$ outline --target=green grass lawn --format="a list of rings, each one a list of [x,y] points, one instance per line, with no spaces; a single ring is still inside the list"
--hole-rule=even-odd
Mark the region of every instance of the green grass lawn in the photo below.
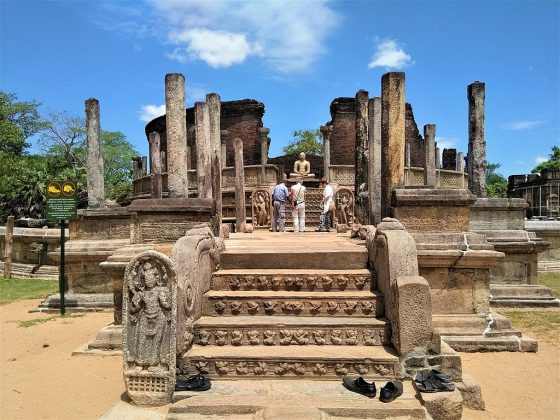
[[[58,280],[26,279],[10,279],[0,276],[0,305],[4,305],[13,301],[25,299],[44,298],[49,295],[58,291]]]
[[[545,286],[551,288],[553,295],[558,298],[560,297],[560,273],[552,272],[554,273],[540,273],[538,276],[538,283]]]

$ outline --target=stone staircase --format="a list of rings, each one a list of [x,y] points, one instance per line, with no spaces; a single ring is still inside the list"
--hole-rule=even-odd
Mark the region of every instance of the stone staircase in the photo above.
[[[398,357],[390,345],[388,335],[390,327],[383,315],[383,296],[377,291],[371,291],[371,274],[366,268],[367,251],[363,243],[331,234],[310,233],[279,235],[267,244],[262,236],[244,241],[264,241],[245,248],[230,240],[222,257],[222,268],[213,274],[210,290],[204,294],[202,316],[195,324],[195,339],[193,347],[179,362],[180,368],[190,374],[199,371],[209,374],[213,379],[284,379],[291,378],[336,380],[345,375],[356,375],[378,380],[395,378],[400,372]]]
[[[305,202],[306,210],[305,208],[306,227],[310,228],[319,227],[319,220],[322,210],[323,188],[315,188],[307,187],[305,194]],[[286,226],[290,228],[293,227],[293,222],[291,209],[287,208],[286,213]]]

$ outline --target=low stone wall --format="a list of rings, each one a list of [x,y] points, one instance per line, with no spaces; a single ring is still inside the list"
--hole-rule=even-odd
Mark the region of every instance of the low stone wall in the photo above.
[[[550,243],[550,247],[539,254],[538,259],[539,262],[546,261],[560,261],[560,221],[525,220],[524,225],[526,231],[535,232],[536,236],[545,241]]]
[[[56,263],[48,253],[53,252],[60,244],[60,228],[47,229],[33,228],[23,228],[15,227],[13,234],[13,262],[16,263],[40,265],[56,265]],[[5,250],[5,232],[6,228],[0,225],[0,256],[3,258]],[[42,244],[41,250],[37,252],[32,251],[31,243]],[[69,236],[69,231],[65,230],[66,240]]]

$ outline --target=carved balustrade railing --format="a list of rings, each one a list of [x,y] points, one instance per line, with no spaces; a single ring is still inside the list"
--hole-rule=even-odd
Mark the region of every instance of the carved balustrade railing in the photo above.
[[[449,189],[464,189],[468,187],[468,175],[457,171],[438,169],[436,169],[436,188]],[[405,167],[405,186],[424,186],[424,169],[419,167]]]
[[[335,184],[342,186],[354,186],[355,180],[355,169],[354,165],[330,165],[329,168],[330,174],[330,178],[329,182]]]

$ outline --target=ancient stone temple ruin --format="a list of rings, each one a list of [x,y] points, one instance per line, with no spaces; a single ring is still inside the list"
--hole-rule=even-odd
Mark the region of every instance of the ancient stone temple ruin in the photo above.
[[[321,127],[324,140],[324,157],[268,157],[270,131],[263,127],[264,104],[254,100],[222,102],[215,93],[185,111],[185,78],[178,73],[165,76],[166,114],[145,126],[151,156],[133,160],[135,200],[126,208],[103,208],[96,199],[71,227],[70,264],[73,284],[98,282],[114,293],[115,323],[101,331],[92,347],[114,346],[122,328],[123,368],[128,395],[136,405],[159,405],[171,402],[170,419],[222,414],[283,415],[292,418],[361,417],[460,418],[463,404],[479,410],[485,407],[478,384],[462,369],[459,351],[537,351],[537,343],[513,329],[508,319],[490,311],[492,287],[534,286],[534,256],[548,245],[523,229],[520,201],[485,198],[484,83],[476,82],[467,87],[469,155],[445,149],[441,163],[434,123],[425,124],[421,135],[405,95],[405,73],[383,74],[378,97],[360,89],[353,98],[336,98],[331,105],[331,120]],[[322,195],[317,180],[326,175],[335,189],[334,234],[308,232],[292,236],[270,233],[271,189],[285,173],[291,182],[303,175],[310,225],[317,223]],[[348,374],[381,381],[404,378],[405,394],[393,404],[380,406],[341,389],[340,379]],[[418,394],[409,378],[430,367],[452,375],[457,390],[442,394]],[[198,373],[212,377],[213,390],[198,394],[174,391],[175,380]],[[99,141],[94,129],[87,143]],[[88,178],[98,173],[88,168]]]

